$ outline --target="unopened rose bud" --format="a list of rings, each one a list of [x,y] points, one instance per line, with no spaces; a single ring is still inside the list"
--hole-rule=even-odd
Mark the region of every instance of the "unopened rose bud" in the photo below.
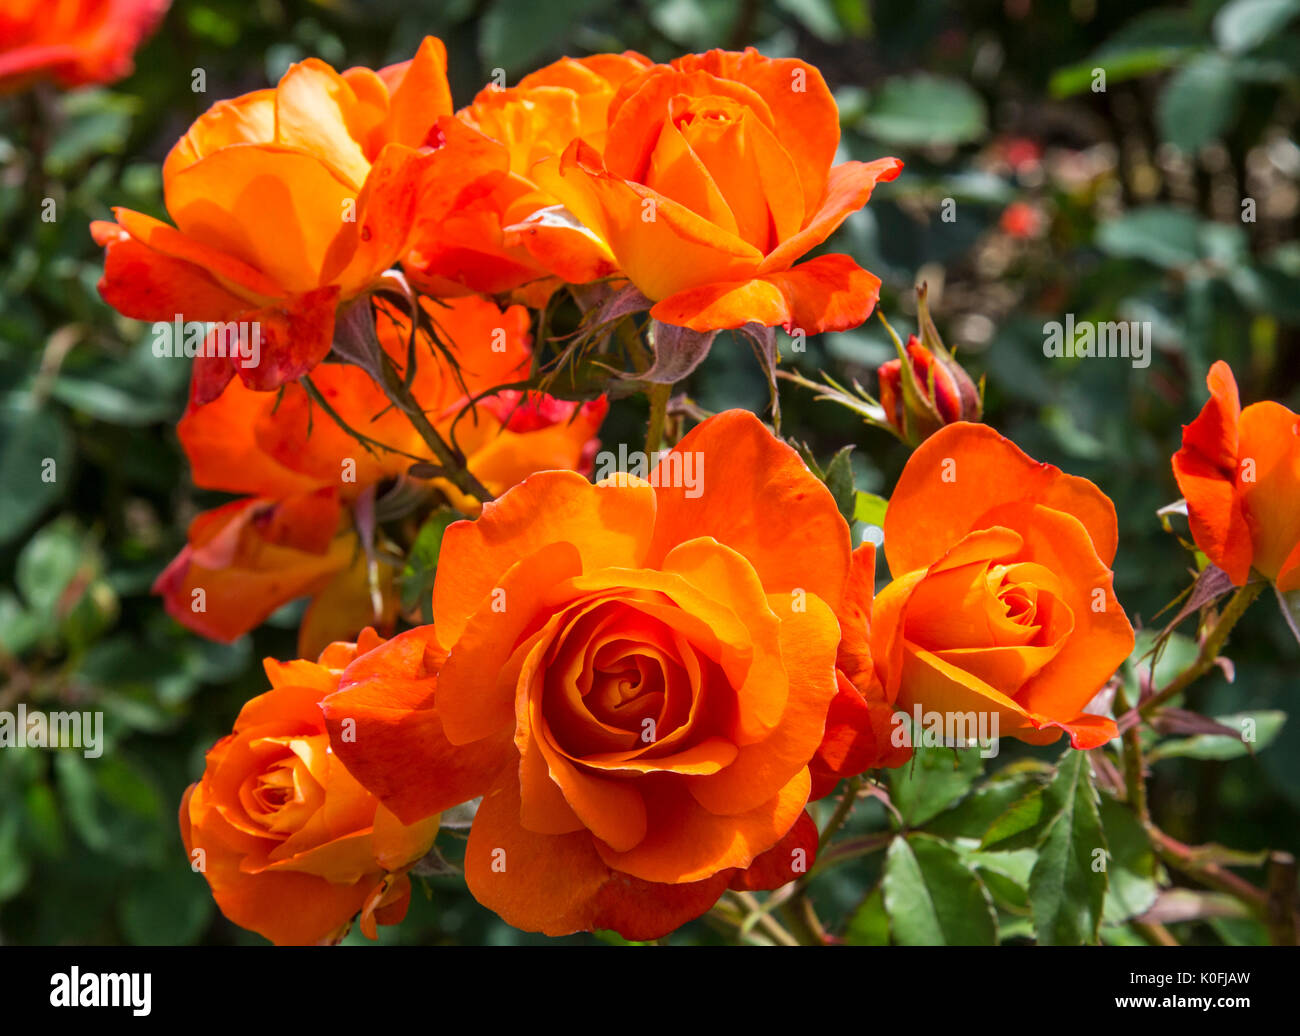
[[[939,419],[932,428],[923,431],[922,439],[941,425],[964,419],[962,393],[957,378],[969,379],[962,370],[954,365],[956,377],[950,367],[941,362],[912,335],[907,342],[906,349],[918,385],[929,399]],[[890,423],[900,434],[904,434],[904,397],[901,359],[893,359],[880,366],[878,374],[880,381],[880,402]],[[934,415],[927,412],[920,416],[931,419]]]
[[[886,421],[903,440],[915,446],[945,425],[960,421],[979,421],[982,414],[982,393],[942,343],[929,315],[925,289],[923,285],[918,291],[918,321],[922,336],[910,335],[905,346],[895,338],[899,357],[882,364],[878,371],[880,404]]]

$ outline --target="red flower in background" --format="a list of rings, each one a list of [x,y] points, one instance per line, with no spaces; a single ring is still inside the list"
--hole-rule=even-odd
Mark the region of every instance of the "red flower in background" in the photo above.
[[[154,31],[169,6],[170,0],[6,0],[0,10],[0,94],[19,90],[40,81],[49,81],[66,88],[113,82],[132,73],[134,50]]]

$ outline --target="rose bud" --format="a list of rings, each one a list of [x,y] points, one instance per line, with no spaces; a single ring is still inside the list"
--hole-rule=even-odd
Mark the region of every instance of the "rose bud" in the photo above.
[[[923,284],[918,290],[918,321],[922,338],[912,334],[904,347],[890,328],[899,357],[886,362],[878,370],[880,402],[887,425],[904,441],[915,447],[944,425],[960,421],[979,421],[982,414],[982,392],[943,344],[930,317],[926,300],[926,289]]]

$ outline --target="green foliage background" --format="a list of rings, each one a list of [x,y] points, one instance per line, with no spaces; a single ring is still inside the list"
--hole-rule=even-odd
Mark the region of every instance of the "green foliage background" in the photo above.
[[[803,0],[553,0],[381,0],[325,2],[178,0],[129,79],[110,88],[0,99],[0,707],[104,709],[110,743],[101,759],[32,750],[0,751],[0,943],[259,943],[219,917],[180,845],[175,817],[181,794],[245,700],[264,689],[261,656],[292,657],[298,612],[291,607],[233,646],[208,644],[177,627],[147,590],[182,543],[189,518],[222,498],[193,489],[173,431],[185,398],[188,364],[151,356],[145,326],[118,318],[95,292],[102,262],[86,224],[120,204],[162,217],[160,161],[189,122],[215,100],[273,83],[290,62],[315,54],[340,67],[406,60],[426,32],[447,41],[456,103],[466,103],[499,67],[510,81],[558,55],[633,47],[659,60],[713,46],[755,45],[770,55],[796,54],[820,66],[840,101],[848,157],[900,154],[908,167],[830,242],[885,279],[881,309],[902,333],[912,328],[914,282],[928,280],[938,326],[973,373],[988,375],[988,420],[1035,457],[1093,479],[1115,500],[1122,527],[1116,590],[1132,617],[1148,622],[1187,585],[1190,556],[1158,525],[1155,510],[1178,497],[1168,459],[1204,397],[1204,373],[1215,357],[1231,361],[1247,402],[1266,397],[1300,405],[1300,146],[1300,0],[1198,0],[1189,4]],[[989,825],[1027,795],[1058,802],[1077,793],[1068,764],[1046,785],[1053,749],[1008,751],[984,767],[997,778],[973,790],[979,758],[931,752],[888,779],[910,834],[813,882],[817,909],[853,942],[1023,940],[1035,936],[1022,904],[1038,879],[1016,838],[980,847]],[[1154,761],[1153,810],[1164,829],[1186,842],[1300,851],[1300,724],[1286,722],[1259,756],[1185,743]],[[1190,705],[1210,715],[1294,708],[1300,650],[1267,600],[1256,605],[1231,642],[1236,682],[1214,675],[1195,688]],[[826,459],[850,442],[857,488],[887,494],[907,453],[848,413],[787,385],[783,429]],[[531,942],[476,905],[455,878],[437,878],[386,942]],[[1078,320],[1151,320],[1156,348],[1151,365],[1044,358],[1043,323],[1073,312]],[[703,408],[765,407],[766,386],[747,349],[722,337],[688,389]],[[786,356],[810,377],[822,368],[874,388],[873,369],[893,351],[875,323]],[[1096,805],[1116,859],[1105,916],[1122,919],[1125,890],[1149,904],[1151,853],[1105,797]],[[1172,926],[1183,941],[1260,941],[1256,923],[1219,918]],[[1005,208],[1027,201],[1043,216],[1041,235],[1017,239],[999,225]],[[637,442],[644,414],[625,402],[611,416],[606,441]],[[858,809],[847,833],[861,839],[891,823],[875,801]],[[672,939],[711,942],[722,936],[696,922]],[[57,481],[41,482],[40,460],[56,460]],[[1255,199],[1256,222],[1242,222],[1243,197]],[[57,220],[41,220],[42,199],[54,198]],[[1132,933],[1107,925],[1102,938],[1125,942]],[[1106,91],[1093,92],[1093,69],[1106,69]],[[936,874],[950,897],[934,903]],[[207,93],[190,90],[201,67]],[[957,219],[940,218],[949,197]]]

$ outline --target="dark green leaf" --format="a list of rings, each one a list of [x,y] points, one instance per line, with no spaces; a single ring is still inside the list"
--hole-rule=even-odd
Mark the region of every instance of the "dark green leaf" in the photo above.
[[[996,918],[991,899],[976,874],[963,863],[958,853],[945,842],[917,833],[893,841],[887,855],[882,885],[885,904],[895,940],[904,945],[992,945],[996,943]]]

